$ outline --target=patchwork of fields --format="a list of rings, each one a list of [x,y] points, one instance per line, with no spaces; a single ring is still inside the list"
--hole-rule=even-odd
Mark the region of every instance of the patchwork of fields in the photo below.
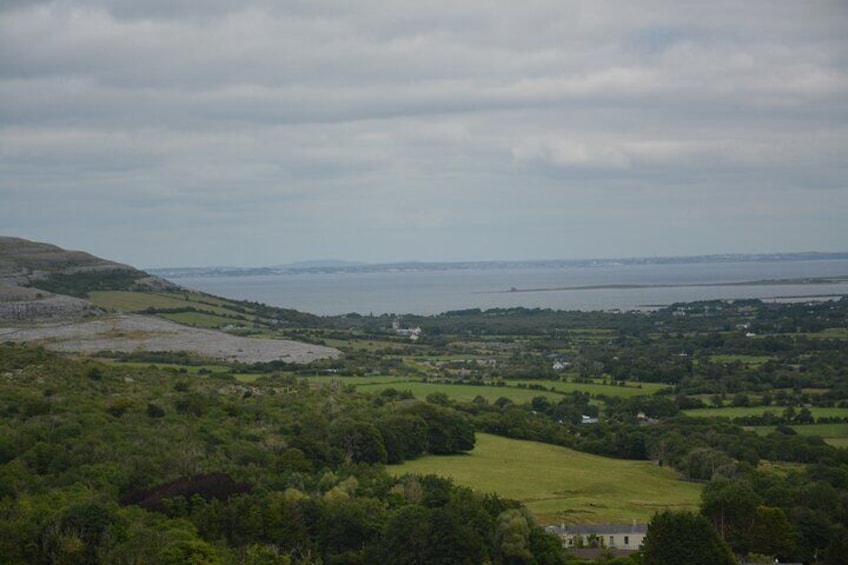
[[[608,379],[577,380],[572,373],[561,379],[511,379],[498,382],[483,379],[479,385],[428,379],[410,374],[382,374],[357,377],[332,374],[298,375],[317,385],[336,382],[354,387],[358,391],[378,394],[390,388],[422,400],[433,394],[444,395],[454,402],[483,401],[490,404],[507,400],[515,404],[527,404],[540,395],[555,403],[576,391],[591,395],[593,404],[603,407],[603,397],[625,399],[652,395],[665,388],[663,384],[630,382],[614,383]],[[546,456],[537,448],[524,455],[531,464],[503,459],[516,469],[498,471],[489,485],[493,490],[505,483],[540,516],[565,522],[607,519],[624,519],[634,514],[647,518],[650,512],[640,507],[626,509],[607,502],[593,501],[593,489],[574,491],[549,485],[547,480],[558,475],[541,462]],[[91,301],[103,308],[127,312],[141,312],[154,308],[158,317],[200,328],[216,328],[250,323],[251,315],[230,301],[202,294],[111,291],[91,292]],[[330,337],[324,343],[374,353],[391,351],[398,363],[425,374],[429,368],[451,363],[470,364],[495,359],[500,363],[507,357],[505,353],[494,353],[479,342],[457,342],[467,353],[439,353],[410,349],[406,345],[352,338],[341,340]],[[723,406],[685,410],[684,414],[695,417],[732,419],[761,415],[767,412],[782,414],[782,406]],[[848,447],[848,423],[791,425],[798,435],[820,437],[835,447]],[[478,448],[464,465],[456,465],[462,458],[451,458],[447,468],[462,482],[465,464],[487,462],[487,453],[504,449],[499,439],[480,434]],[[722,353],[709,356],[709,362],[720,365],[733,364],[752,370],[777,358],[773,355]],[[572,333],[577,341],[602,343],[614,334],[607,330],[585,328]],[[848,419],[848,408],[809,407],[812,417]],[[816,338],[845,339],[844,328],[829,328],[814,334]],[[475,485],[485,491],[487,473],[496,472],[489,469],[486,473],[472,470]],[[432,465],[443,473],[445,461],[426,458],[408,465]],[[259,378],[267,378],[268,374],[232,373],[241,382],[251,382]],[[763,436],[775,430],[774,426],[748,427]],[[521,475],[520,467],[530,468],[548,478]],[[207,366],[205,372],[227,372],[225,366]],[[518,479],[504,481],[503,472],[518,472]],[[515,444],[506,451],[521,452],[531,448]],[[572,481],[580,472],[566,465]],[[601,467],[620,476],[622,469],[610,470],[607,461]],[[618,487],[606,487],[613,500]],[[575,461],[587,455],[573,454],[567,461]],[[585,516],[574,513],[577,507],[585,508]],[[190,367],[189,372],[196,373],[201,367]],[[537,486],[545,493],[533,493]],[[265,323],[259,330],[268,331]],[[624,481],[613,480],[618,486]],[[635,482],[644,482],[644,476]],[[569,481],[564,477],[555,480]]]

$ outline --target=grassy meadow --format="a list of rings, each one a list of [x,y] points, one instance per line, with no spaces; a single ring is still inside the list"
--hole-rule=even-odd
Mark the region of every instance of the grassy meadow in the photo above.
[[[831,339],[848,340],[848,328],[829,328],[822,330],[818,332],[812,332],[809,334],[811,338],[826,339]]]
[[[758,366],[775,358],[773,356],[759,355],[726,354],[725,354],[710,355],[710,361],[713,363],[729,363],[738,362],[747,366]]]
[[[543,396],[557,403],[563,396],[575,391],[587,392],[593,395],[603,394],[609,396],[625,398],[651,394],[665,386],[645,382],[640,389],[637,383],[629,383],[625,386],[595,383],[577,383],[562,381],[543,380],[521,381],[505,381],[505,386],[456,384],[425,382],[405,377],[342,377],[326,375],[328,376],[308,377],[310,381],[317,382],[324,380],[340,380],[343,384],[355,386],[359,391],[377,393],[387,388],[394,388],[401,391],[410,391],[416,398],[424,399],[431,393],[443,393],[453,400],[461,402],[470,402],[480,395],[491,403],[502,397],[519,404],[527,402],[538,396]],[[528,388],[533,385],[543,386],[544,390]]]
[[[848,423],[828,423],[826,424],[793,425],[792,428],[797,434],[807,436],[816,436],[820,437],[830,444],[836,447],[848,447]],[[758,435],[766,435],[776,430],[774,426],[753,426],[745,428],[755,431]]]
[[[549,391],[520,388],[512,386],[490,386],[458,385],[442,383],[429,383],[417,381],[396,382],[365,384],[357,386],[357,390],[364,392],[378,393],[387,388],[394,388],[400,391],[409,391],[418,399],[425,399],[429,394],[438,393],[443,393],[453,400],[461,402],[472,402],[477,396],[481,396],[491,403],[502,397],[510,399],[514,403],[521,404],[527,402],[538,396],[544,396],[557,403],[563,395]],[[346,384],[349,380],[343,380]]]
[[[94,291],[90,293],[89,300],[99,307],[110,310],[129,312],[139,312],[148,308],[169,309],[174,309],[192,307],[198,310],[216,314],[233,314],[234,312],[226,307],[226,302],[220,299],[187,292],[183,293],[161,293],[126,291]]]
[[[332,374],[327,374],[323,375],[313,375],[301,377],[313,384],[329,384],[338,382],[344,385],[351,385],[359,388],[367,385],[380,386],[384,386],[384,388],[394,388],[398,390],[406,390],[406,385],[412,382],[416,382],[407,377],[387,375],[349,376],[342,377]]]
[[[173,321],[180,324],[196,327],[211,329],[220,328],[234,323],[232,319],[203,312],[184,312],[182,313],[175,313],[159,314],[159,317]]]
[[[592,395],[605,395],[610,397],[629,398],[638,396],[651,395],[660,390],[668,388],[667,384],[627,382],[622,386],[615,384],[605,384],[601,382],[587,383],[577,383],[568,381],[548,380],[519,380],[517,381],[508,381],[509,386],[514,386],[518,384],[533,385],[540,385],[548,389],[552,389],[556,392],[569,394],[574,391],[586,392]]]
[[[476,446],[470,454],[449,456],[428,456],[387,468],[394,476],[408,473],[435,474],[450,477],[458,484],[523,502],[541,524],[616,523],[647,522],[656,511],[666,508],[679,509],[694,509],[698,506],[701,488],[698,484],[681,481],[673,470],[656,466],[648,462],[611,459],[579,452],[557,446],[478,433]]]
[[[767,412],[771,412],[775,414],[782,414],[786,408],[781,406],[765,406],[743,407],[734,407],[726,406],[724,407],[691,409],[682,411],[687,415],[692,417],[709,418],[728,418],[730,419],[754,415],[761,415]],[[848,408],[809,407],[809,410],[814,418],[829,417],[848,418]],[[795,408],[796,412],[801,408]]]

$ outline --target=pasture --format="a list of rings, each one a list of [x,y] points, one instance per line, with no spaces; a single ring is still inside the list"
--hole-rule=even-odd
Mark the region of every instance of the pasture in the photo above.
[[[356,337],[356,334],[352,332],[350,339],[327,338],[321,336],[327,346],[334,347],[350,352],[359,352],[378,353],[393,352],[402,353],[407,352],[409,349],[417,347],[414,344],[405,342],[389,342]]]
[[[436,474],[451,478],[457,483],[485,493],[496,493],[500,496],[523,502],[541,524],[620,523],[647,522],[656,511],[664,509],[696,509],[700,499],[701,485],[680,480],[672,469],[658,467],[648,462],[611,459],[579,452],[557,446],[476,433],[476,448],[470,454],[447,456],[428,456],[386,468],[395,476],[406,474]]]
[[[594,396],[600,394],[615,397],[630,398],[636,396],[652,394],[664,386],[645,383],[640,389],[636,383],[631,383],[627,386],[593,383],[577,383],[562,381],[540,380],[506,380],[502,386],[492,384],[478,385],[423,382],[415,379],[401,378],[378,381],[347,377],[340,378],[344,384],[353,384],[359,391],[377,393],[386,388],[392,387],[398,390],[409,390],[416,398],[423,399],[432,393],[443,393],[453,400],[461,402],[470,402],[480,395],[490,404],[503,396],[518,404],[529,402],[537,396],[543,396],[554,402],[559,402],[563,396],[575,391],[587,392]],[[543,389],[529,388],[534,385],[543,387]]]
[[[848,447],[848,423],[827,423],[824,424],[793,425],[792,428],[797,434],[807,436],[816,436],[820,437],[830,444],[836,447]],[[746,428],[754,431],[760,435],[766,435],[776,430],[774,426],[751,426]]]
[[[731,419],[754,415],[758,416],[768,412],[778,415],[782,415],[786,408],[781,406],[730,407],[726,406],[718,408],[703,408],[684,410],[682,412],[687,415],[692,417],[707,418],[726,418]],[[829,417],[848,418],[848,408],[810,407],[809,410],[814,418]],[[801,408],[795,408],[796,414]]]
[[[591,383],[578,383],[569,381],[549,380],[517,380],[515,381],[506,381],[509,386],[514,386],[518,384],[533,385],[540,385],[549,390],[566,394],[576,391],[585,392],[593,396],[604,395],[611,397],[630,398],[637,396],[651,395],[660,390],[667,388],[669,386],[656,383],[648,383],[626,382],[623,387],[616,384],[607,384],[598,381]]]
[[[820,339],[827,339],[848,340],[848,328],[843,328],[829,328],[816,332],[812,332],[808,334],[810,337]]]
[[[716,354],[709,357],[710,362],[715,363],[733,363],[737,362],[747,366],[758,366],[775,358],[773,356],[759,355],[726,354]]]
[[[431,393],[443,393],[453,400],[461,402],[471,402],[478,396],[482,396],[487,402],[492,403],[502,397],[507,398],[517,404],[529,402],[537,396],[544,396],[557,403],[562,396],[556,393],[544,390],[536,390],[506,386],[485,386],[439,383],[428,383],[417,381],[406,381],[408,382],[365,384],[357,386],[357,391],[377,393],[387,388],[394,388],[400,391],[410,391],[416,398],[424,400]],[[347,379],[342,381],[348,383]]]
[[[110,310],[124,312],[141,312],[149,308],[166,309],[194,308],[198,310],[215,314],[238,314],[226,307],[226,303],[221,299],[189,292],[181,293],[161,293],[126,291],[94,291],[90,293],[89,300],[99,307]]]
[[[407,383],[418,381],[412,381],[407,377],[402,377],[387,375],[353,376],[339,376],[335,374],[324,374],[320,375],[300,376],[311,384],[325,384],[340,383],[343,385],[352,385],[358,388],[365,385],[384,386],[384,388],[394,388],[398,390],[405,390]]]
[[[232,319],[204,312],[182,312],[180,313],[172,313],[156,314],[160,317],[166,319],[185,325],[210,329],[217,329],[234,323]]]

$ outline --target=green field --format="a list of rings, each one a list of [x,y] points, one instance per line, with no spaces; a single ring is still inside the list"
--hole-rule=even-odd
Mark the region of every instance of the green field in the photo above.
[[[378,351],[382,352],[389,351],[396,351],[400,353],[415,347],[412,343],[405,343],[391,342],[355,338],[347,339],[323,338],[326,345],[349,351],[360,351],[373,353]]]
[[[660,390],[667,388],[669,386],[655,383],[645,383],[627,382],[624,387],[613,384],[593,383],[579,383],[550,380],[530,380],[526,381],[507,381],[508,386],[515,386],[520,383],[528,385],[540,385],[548,389],[554,388],[556,392],[569,394],[574,391],[586,392],[592,395],[604,395],[612,397],[631,398],[636,396],[651,395]]]
[[[394,388],[400,391],[410,391],[417,399],[424,399],[431,393],[443,393],[453,400],[461,402],[472,402],[477,396],[481,396],[491,403],[502,397],[510,399],[513,403],[520,404],[528,402],[538,396],[544,396],[557,403],[563,396],[549,391],[526,389],[508,386],[491,386],[457,385],[442,383],[428,383],[416,381],[406,381],[408,382],[367,384],[357,386],[358,391],[377,393],[387,388]]]
[[[822,438],[828,443],[837,447],[848,447],[848,423],[831,423],[827,424],[792,425],[792,428],[797,434],[807,436],[817,436]],[[774,426],[751,426],[746,428],[754,431],[760,435],[766,435],[776,430]]]
[[[573,329],[569,331],[569,336],[576,342],[603,342],[612,338],[616,333],[612,330],[597,328],[582,328],[578,329]]]
[[[159,317],[173,321],[180,324],[204,328],[210,328],[214,329],[226,326],[230,324],[236,325],[233,320],[220,316],[204,312],[183,312],[181,313],[172,313],[158,314]]]
[[[678,480],[675,472],[667,468],[660,468],[648,462],[611,459],[535,442],[516,440],[478,433],[476,447],[469,455],[429,456],[388,468],[389,472],[397,476],[407,473],[420,474],[437,474],[451,478],[458,484],[524,502],[541,524],[575,523],[646,523],[656,511],[666,508],[681,509],[694,509],[698,506],[701,488],[698,484]]]
[[[713,363],[729,363],[738,362],[744,365],[749,365],[753,366],[762,364],[770,360],[774,359],[774,357],[770,356],[744,355],[732,354],[720,354],[716,355],[711,355],[709,360]]]
[[[848,448],[848,438],[830,438],[824,439],[827,443],[835,447],[842,448]]]
[[[704,408],[685,410],[682,412],[688,416],[705,418],[718,417],[727,418],[731,419],[741,417],[753,415],[761,415],[767,412],[771,412],[777,415],[784,413],[785,407],[777,406],[757,406],[755,407],[736,407]],[[825,417],[829,417],[848,418],[848,408],[829,408],[811,407],[809,409],[814,418]],[[796,413],[800,409],[796,408]]]
[[[139,312],[149,308],[166,309],[174,309],[192,307],[198,310],[218,314],[237,314],[225,307],[224,302],[219,299],[186,293],[165,294],[144,292],[126,291],[95,291],[90,293],[89,299],[96,305],[105,309],[126,312]]]
[[[238,382],[247,384],[252,383],[263,377],[267,376],[266,374],[256,373],[237,373],[233,375]]]
[[[831,339],[848,340],[848,328],[829,328],[818,332],[808,333],[810,337],[822,339]]]
[[[505,386],[488,385],[484,386],[442,383],[429,383],[402,377],[393,378],[389,377],[376,381],[372,378],[352,377],[321,377],[317,378],[338,379],[347,384],[353,384],[359,391],[376,393],[389,387],[412,392],[415,397],[422,399],[432,393],[445,393],[453,400],[461,402],[470,402],[480,395],[491,403],[502,397],[508,398],[515,403],[526,403],[538,396],[543,396],[557,403],[565,395],[577,390],[587,392],[593,395],[602,394],[626,398],[654,393],[663,386],[645,383],[641,389],[634,385],[622,387],[614,385],[592,384],[582,384],[559,381],[538,380],[528,381],[505,381]],[[528,388],[532,385],[541,385],[545,390]],[[528,387],[518,387],[519,383]]]
[[[387,375],[355,376],[347,376],[341,377],[337,375],[329,374],[324,375],[312,375],[301,377],[313,384],[329,384],[335,382],[339,382],[344,385],[352,385],[358,388],[367,385],[383,386],[383,388],[394,388],[398,390],[404,390],[409,383],[418,381],[412,381],[407,377],[403,377]]]

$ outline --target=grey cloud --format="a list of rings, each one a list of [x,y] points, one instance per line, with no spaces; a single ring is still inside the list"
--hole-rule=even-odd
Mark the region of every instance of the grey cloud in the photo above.
[[[597,255],[638,254],[639,244],[675,253],[734,250],[836,248],[848,235],[833,217],[845,211],[848,79],[844,34],[848,13],[843,2],[559,2],[345,2],[68,0],[63,2],[10,2],[0,12],[0,197],[9,204],[0,211],[0,224],[27,233],[78,238],[77,248],[96,241],[94,225],[113,235],[117,227],[215,241],[224,262],[269,263],[286,259],[267,255],[279,247],[290,257],[406,258],[449,259],[521,256],[592,255],[584,249],[560,244],[589,229]],[[188,263],[187,252],[213,257],[201,242],[172,247],[174,255],[146,265]],[[114,225],[106,219],[111,213],[127,219]],[[687,237],[668,237],[688,226]],[[251,244],[222,243],[228,237]],[[114,245],[131,245],[116,235]]]

